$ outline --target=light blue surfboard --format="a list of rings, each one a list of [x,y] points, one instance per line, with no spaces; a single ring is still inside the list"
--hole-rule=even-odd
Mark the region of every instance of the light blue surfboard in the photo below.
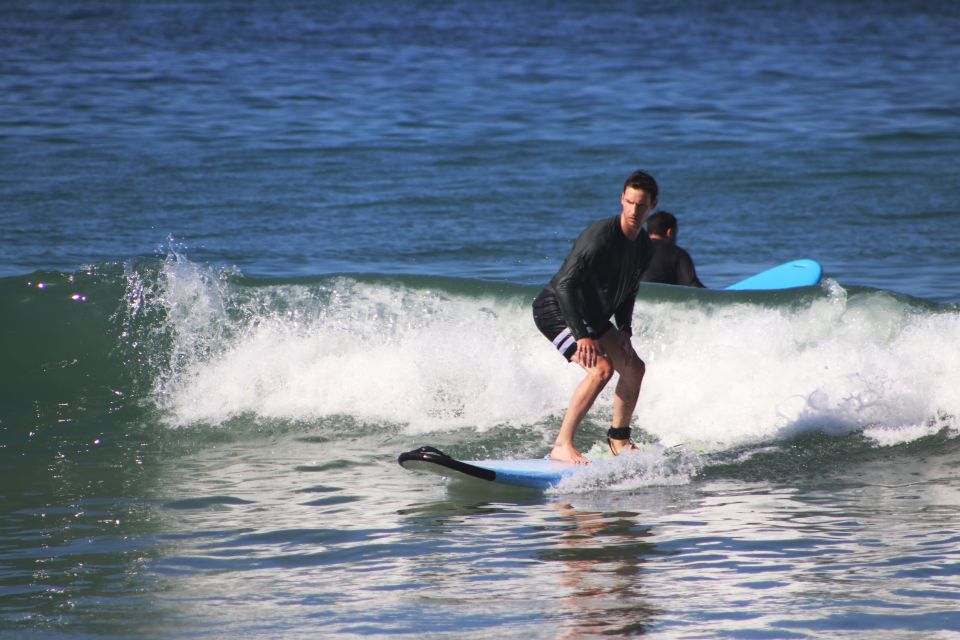
[[[808,259],[798,259],[777,266],[740,281],[727,287],[726,290],[773,290],[818,285],[822,276],[822,266],[814,260]]]

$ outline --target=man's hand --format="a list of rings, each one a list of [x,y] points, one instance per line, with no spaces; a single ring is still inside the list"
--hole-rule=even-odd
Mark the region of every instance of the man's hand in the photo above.
[[[598,357],[600,353],[599,346],[596,340],[585,336],[577,341],[577,349],[576,354],[578,362],[587,369],[592,368],[596,365]]]

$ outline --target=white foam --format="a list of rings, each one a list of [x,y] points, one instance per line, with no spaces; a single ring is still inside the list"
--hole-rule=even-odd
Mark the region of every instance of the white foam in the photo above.
[[[714,314],[693,309],[679,313],[665,304],[646,309],[637,325],[646,323],[659,347],[649,359],[640,422],[666,444],[695,441],[712,448],[782,437],[814,429],[841,434],[871,426],[874,430],[917,424],[940,414],[957,415],[960,408],[960,356],[952,346],[960,337],[960,317],[955,313],[917,315],[885,294],[872,294],[848,302],[845,296],[818,300],[807,309],[765,308],[747,305],[723,306]]]
[[[690,480],[703,466],[700,456],[685,447],[666,448],[660,445],[646,445],[638,452],[612,457],[591,457],[591,463],[564,479],[550,492],[557,493],[577,493],[594,491],[600,489],[622,491],[634,490],[654,486],[670,486],[687,484]]]
[[[442,291],[337,279],[322,284],[237,288],[187,262],[171,260],[158,302],[165,305],[174,349],[169,368],[158,377],[154,398],[168,413],[171,424],[222,423],[243,412],[290,420],[308,420],[331,414],[347,414],[359,420],[393,423],[412,433],[469,427],[555,425],[581,375],[576,365],[567,365],[535,329],[527,299],[461,296]],[[634,345],[649,365],[635,423],[668,446],[687,442],[702,450],[773,440],[816,428],[839,434],[862,429],[879,442],[912,433],[904,427],[925,425],[936,419],[949,428],[960,411],[960,315],[955,312],[917,312],[882,292],[849,298],[839,285],[827,283],[827,295],[803,307],[637,301]],[[612,403],[612,384],[599,399],[593,415],[602,419]]]
[[[174,364],[158,381],[155,394],[175,424],[220,423],[242,413],[298,420],[333,414],[348,414],[362,420],[398,422],[413,431],[530,423],[557,409],[552,399],[569,394],[576,379],[573,369],[558,377],[539,373],[564,368],[559,357],[534,330],[524,303],[449,296],[443,292],[360,284],[344,277],[324,287],[286,286],[267,291],[231,310],[225,292],[213,286],[208,275],[170,263],[161,303],[168,307],[168,321],[174,328]],[[216,350],[211,348],[213,333],[223,337]],[[196,304],[195,315],[187,309]]]

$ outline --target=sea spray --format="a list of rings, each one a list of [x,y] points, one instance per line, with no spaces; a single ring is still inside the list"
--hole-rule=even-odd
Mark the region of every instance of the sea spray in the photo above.
[[[702,456],[685,446],[667,447],[656,444],[642,445],[639,451],[614,457],[607,454],[597,445],[589,452],[592,461],[574,474],[563,479],[552,491],[556,493],[585,493],[598,490],[630,491],[653,486],[683,485],[688,483],[704,465]]]
[[[150,290],[128,305],[131,312],[154,319],[148,328],[157,349],[151,399],[171,426],[222,425],[243,414],[270,420],[309,422],[324,416],[343,415],[361,423],[393,424],[410,434],[501,426],[552,432],[582,374],[576,366],[565,364],[533,327],[528,303],[537,290],[435,279],[344,275],[262,283],[230,271],[217,271],[175,255],[165,259]],[[690,442],[701,452],[791,437],[813,430],[840,434],[933,424],[953,429],[960,406],[957,350],[942,347],[960,339],[960,315],[957,310],[869,289],[847,289],[828,279],[822,287],[768,296],[643,287],[636,306],[634,346],[649,365],[634,424],[666,446]],[[613,384],[601,395],[587,421],[598,426],[609,419]]]
[[[734,301],[681,310],[670,304],[639,305],[639,322],[661,341],[650,357],[639,414],[642,426],[666,443],[695,442],[710,449],[793,436],[813,429],[845,434],[868,427],[893,428],[925,422],[939,415],[955,416],[960,405],[957,350],[940,348],[960,338],[960,316],[954,308],[934,308],[872,290],[843,291],[835,282],[826,282],[823,295],[802,306],[788,305],[765,306]]]

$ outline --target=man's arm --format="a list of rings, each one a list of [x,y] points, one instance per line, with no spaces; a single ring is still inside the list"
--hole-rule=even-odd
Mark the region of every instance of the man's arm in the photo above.
[[[588,226],[575,241],[572,249],[554,280],[554,287],[562,315],[567,325],[571,330],[575,339],[579,340],[588,337],[585,327],[584,309],[582,309],[584,291],[590,284],[591,271],[595,268],[598,255],[605,248],[605,236],[609,222],[599,221]]]
[[[632,335],[632,331],[631,327],[636,297],[639,289],[635,289],[621,305],[615,311],[614,316],[616,323],[618,329],[622,332],[626,331],[627,333]]]
[[[575,339],[579,340],[587,336],[584,320],[578,304],[578,300],[582,285],[586,279],[589,267],[587,256],[579,252],[571,254],[565,262],[556,280],[555,289],[561,313],[567,325],[571,330]]]

